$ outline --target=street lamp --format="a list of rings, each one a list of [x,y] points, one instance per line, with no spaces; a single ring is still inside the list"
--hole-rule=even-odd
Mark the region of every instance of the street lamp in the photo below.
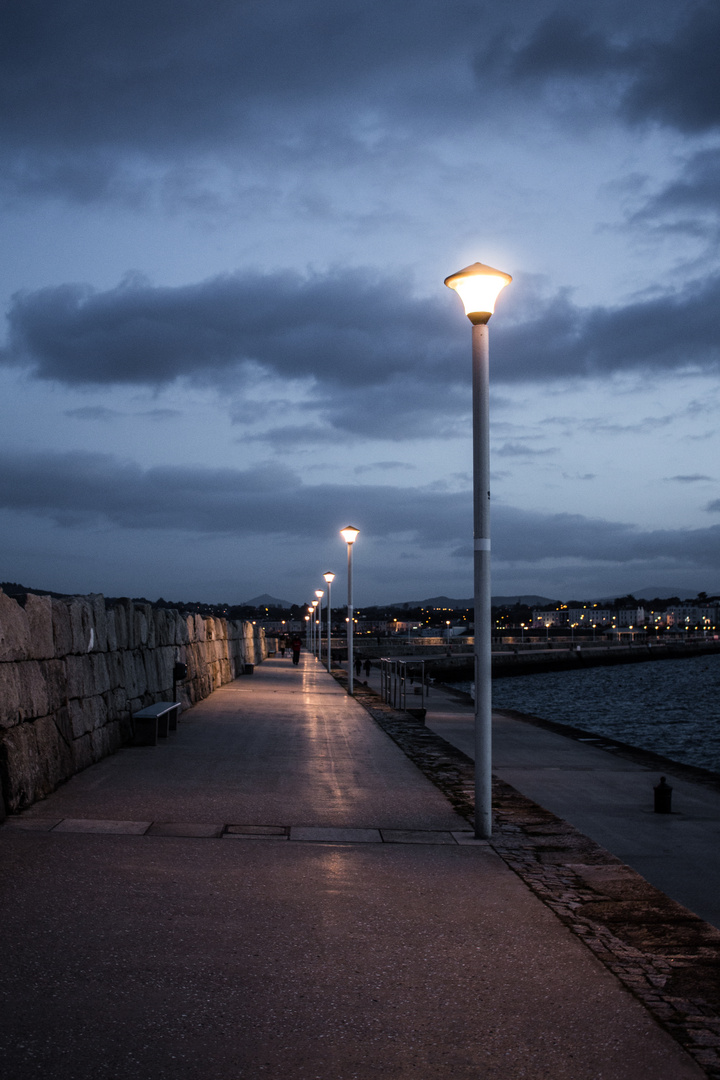
[[[331,623],[331,585],[336,575],[331,572],[325,572],[323,576],[327,584],[328,595],[327,608],[327,669],[330,674],[331,671],[331,634],[332,630]]]
[[[314,656],[315,654],[315,647],[317,632],[317,610],[318,601],[316,600],[312,602],[311,609],[311,624],[312,628],[311,649]]]
[[[353,696],[354,690],[353,647],[353,608],[352,585],[352,547],[360,531],[351,525],[340,531],[341,535],[347,544],[348,560],[348,571],[347,575],[348,587],[348,595],[347,608],[348,612],[347,635],[348,657],[348,693]]]
[[[500,291],[512,281],[511,276],[481,263],[476,263],[445,279],[445,284],[456,291],[472,324],[473,471],[474,535],[474,596],[475,618],[474,644],[475,674],[475,833],[478,838],[490,838],[492,831],[492,696],[490,544],[489,423],[489,361],[488,324]]]
[[[318,627],[317,650],[317,656],[318,660],[321,660],[322,630],[322,598],[324,595],[324,590],[315,590],[315,596],[317,597],[318,609]]]

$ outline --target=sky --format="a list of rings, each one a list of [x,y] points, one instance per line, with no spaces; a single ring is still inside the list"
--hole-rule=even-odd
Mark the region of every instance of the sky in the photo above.
[[[337,573],[333,601],[344,596],[346,551],[338,530],[355,525],[354,594],[357,605],[472,595],[471,326],[443,278],[478,260],[513,276],[498,301],[490,329],[493,592],[579,600],[663,588],[684,595],[720,591],[720,64],[720,7],[715,3],[511,0],[504,4],[457,0],[140,0],[10,0],[0,6],[0,305],[0,579],[61,592],[239,603],[264,592],[294,602],[310,597],[327,569]]]

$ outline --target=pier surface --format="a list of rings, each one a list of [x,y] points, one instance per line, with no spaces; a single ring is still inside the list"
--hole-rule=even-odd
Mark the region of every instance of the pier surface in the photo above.
[[[0,829],[1,1060],[14,1080],[46,1075],[61,1080],[283,1078],[405,1078],[602,1080],[695,1080],[707,1074],[489,844],[473,840],[467,821],[371,718],[313,659],[304,656],[299,668],[277,657],[220,690],[185,714],[177,732],[157,747],[128,748],[94,766]]]

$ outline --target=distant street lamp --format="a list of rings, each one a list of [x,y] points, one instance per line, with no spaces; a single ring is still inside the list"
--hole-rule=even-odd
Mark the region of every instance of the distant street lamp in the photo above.
[[[510,275],[480,263],[476,263],[445,279],[445,284],[456,291],[462,300],[466,314],[472,323],[473,410],[474,583],[475,630],[474,635],[475,679],[475,836],[490,839],[492,832],[492,744],[491,647],[490,515],[489,450],[489,357],[488,324],[500,291],[513,280]]]
[[[327,584],[328,597],[327,606],[327,669],[330,674],[331,671],[331,635],[332,631],[331,598],[331,585],[335,578],[335,574],[331,572],[325,572],[323,576]]]
[[[317,612],[318,600],[312,601],[311,610],[312,641],[311,650],[314,656],[315,655],[316,649],[317,623]]]
[[[324,590],[315,590],[315,594],[317,598],[318,608],[318,627],[317,650],[317,656],[318,660],[321,660],[322,630],[322,599],[324,595]]]
[[[351,525],[341,530],[341,535],[347,544],[348,560],[348,570],[347,574],[348,588],[348,594],[347,609],[348,613],[347,634],[348,660],[348,692],[352,696],[354,691],[353,644],[353,607],[352,584],[352,547],[360,531]]]

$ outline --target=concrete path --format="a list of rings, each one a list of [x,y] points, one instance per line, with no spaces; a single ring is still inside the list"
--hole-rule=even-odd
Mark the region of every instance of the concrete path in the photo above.
[[[493,715],[493,772],[532,800],[566,820],[629,865],[659,889],[720,929],[720,791],[680,776],[670,766],[663,770],[673,788],[673,814],[660,816],[653,812],[653,788],[662,775],[657,767],[628,761],[613,750],[613,739],[599,738],[581,742],[498,712]],[[474,758],[474,721],[472,705],[455,695],[433,688],[427,701],[427,725],[453,745]],[[379,673],[373,668],[369,685],[380,691]]]
[[[654,1080],[659,1075],[696,1080],[705,1074],[487,845],[472,841],[467,824],[396,746],[311,658],[295,670],[289,660],[271,660],[192,709],[165,745],[124,750],[89,770],[0,830],[0,949],[0,1061],[13,1080],[47,1076],[57,1080],[165,1080],[413,1078],[473,1080]]]

